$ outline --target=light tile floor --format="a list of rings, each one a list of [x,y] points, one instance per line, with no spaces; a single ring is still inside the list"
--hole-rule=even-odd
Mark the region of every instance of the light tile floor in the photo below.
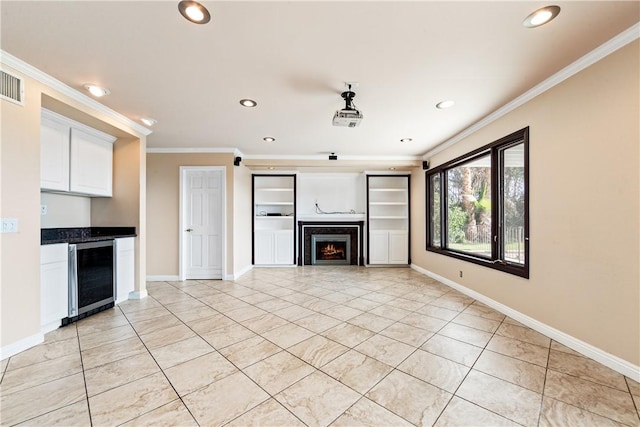
[[[148,282],[149,298],[129,302],[48,334],[44,343],[1,362],[1,425],[65,426],[158,425],[189,426],[303,426],[406,426],[410,425],[463,426],[639,426],[640,385],[450,288],[409,269],[341,267],[308,267],[253,270],[235,282],[221,281]]]

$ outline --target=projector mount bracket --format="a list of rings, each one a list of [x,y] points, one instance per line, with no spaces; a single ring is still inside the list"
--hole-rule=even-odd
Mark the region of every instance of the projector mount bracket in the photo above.
[[[356,95],[352,90],[351,92],[351,84],[348,84],[348,90],[341,93],[341,97],[345,100],[345,110],[355,110],[355,109],[352,103],[353,99]]]

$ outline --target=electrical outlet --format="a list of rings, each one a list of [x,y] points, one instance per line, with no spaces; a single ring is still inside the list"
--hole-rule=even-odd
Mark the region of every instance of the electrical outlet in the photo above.
[[[48,215],[47,214],[47,205],[41,205],[41,210],[40,212],[42,216]]]
[[[2,218],[1,223],[1,232],[4,233],[17,233],[18,231],[18,220],[14,218]]]
[[[463,276],[463,272],[461,269],[459,272],[459,277],[462,278]]]

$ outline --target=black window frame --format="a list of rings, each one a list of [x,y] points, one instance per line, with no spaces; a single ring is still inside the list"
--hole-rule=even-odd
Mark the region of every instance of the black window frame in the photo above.
[[[530,262],[529,239],[529,126],[522,129],[436,167],[425,172],[426,227],[426,250],[432,252],[466,261],[529,279]],[[447,171],[489,154],[491,162],[491,233],[493,237],[491,245],[491,257],[475,256],[469,253],[447,248],[448,236],[447,218],[448,214],[448,192]],[[504,151],[520,144],[524,144],[524,184],[525,188],[524,197],[524,248],[525,260],[523,264],[510,262],[504,257],[505,248],[502,230],[504,215],[502,203],[503,197],[502,189],[504,174]],[[440,214],[440,246],[433,245],[432,241],[434,234],[432,218],[434,202],[431,180],[434,176],[439,176],[440,198],[439,202]]]

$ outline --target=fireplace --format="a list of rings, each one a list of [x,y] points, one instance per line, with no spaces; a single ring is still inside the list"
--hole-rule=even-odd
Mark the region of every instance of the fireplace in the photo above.
[[[311,263],[314,265],[323,265],[330,264],[334,265],[349,264],[351,259],[350,252],[350,242],[351,238],[349,234],[313,234],[311,237]]]
[[[364,260],[362,252],[363,244],[363,221],[298,221],[298,266],[311,265],[336,264],[347,265],[364,265]],[[315,262],[316,258],[313,251],[317,251],[316,243],[314,239],[329,237],[334,246],[326,252],[337,258],[343,247],[345,251],[344,260],[340,254],[340,260],[319,260],[329,262]],[[339,242],[335,241],[337,236],[341,239]]]

